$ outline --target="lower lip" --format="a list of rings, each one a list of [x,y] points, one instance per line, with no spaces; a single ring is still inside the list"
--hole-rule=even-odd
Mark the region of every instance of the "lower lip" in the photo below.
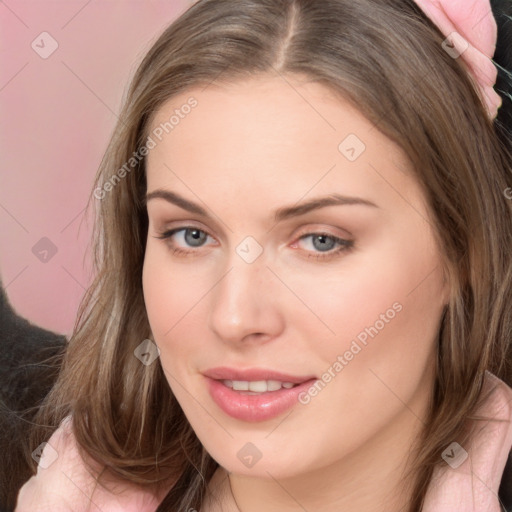
[[[298,396],[309,388],[314,383],[316,379],[309,380],[290,389],[282,388],[276,391],[267,392],[255,395],[244,394],[227,387],[220,381],[212,379],[207,377],[210,395],[214,401],[225,413],[234,418],[248,422],[258,422],[268,420],[278,416],[292,407],[299,401]]]

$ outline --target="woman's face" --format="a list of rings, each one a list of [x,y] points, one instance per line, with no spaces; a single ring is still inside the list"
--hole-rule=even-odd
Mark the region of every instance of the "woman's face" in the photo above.
[[[401,452],[422,424],[433,379],[433,365],[440,319],[449,294],[423,195],[401,150],[350,105],[335,97],[323,85],[299,83],[296,77],[263,77],[244,82],[191,89],[167,102],[157,114],[151,126],[153,143],[147,158],[147,177],[149,229],[143,272],[144,295],[149,321],[167,380],[195,432],[210,454],[227,470],[245,475],[287,477],[321,468],[360,455],[369,459],[383,449]],[[222,366],[227,373],[212,372]],[[173,231],[167,239],[158,238]]]

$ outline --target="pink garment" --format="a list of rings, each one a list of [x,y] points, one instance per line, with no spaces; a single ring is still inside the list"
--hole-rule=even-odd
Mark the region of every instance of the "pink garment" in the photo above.
[[[428,490],[425,505],[422,512],[501,512],[499,500],[497,496],[508,455],[512,445],[512,389],[491,373],[487,372],[484,387],[484,392],[494,388],[494,392],[477,413],[493,418],[506,420],[502,423],[488,422],[477,422],[480,429],[471,446],[465,450],[470,454],[465,462],[455,469],[446,464],[436,472]]]
[[[497,495],[506,461],[512,445],[512,389],[487,371],[484,390],[495,388],[493,393],[478,412],[494,418],[505,419],[503,423],[482,423],[482,428],[467,451],[469,455],[465,462],[454,470],[446,463],[436,472],[429,488],[423,512],[501,512]],[[74,439],[69,429],[70,423],[68,418],[49,440],[49,444],[58,452],[59,456],[47,469],[38,468],[37,475],[33,477],[21,488],[16,512],[154,512],[166,493],[156,496],[133,485],[119,481],[116,494],[107,493],[101,486],[94,490],[94,479],[87,471],[77,451]],[[52,453],[46,446],[39,466],[51,460]]]
[[[495,53],[497,41],[497,24],[493,14],[489,0],[415,0],[428,17],[436,24],[444,35],[448,38],[453,32],[457,32],[466,41],[462,41],[455,37],[450,39],[468,65],[475,80],[481,91],[490,116],[494,120],[503,101],[494,89],[498,72],[491,60]],[[470,43],[467,49],[465,42]]]
[[[93,477],[88,471],[77,450],[75,438],[71,431],[71,422],[69,416],[62,423],[58,430],[52,435],[44,449],[38,467],[37,474],[28,480],[20,491],[15,512],[154,512],[165,495],[156,497],[150,492],[135,485],[124,482],[116,483],[116,493],[110,493],[100,486],[95,487],[95,481]],[[94,465],[99,473],[99,466]],[[57,452],[58,458],[53,461]]]

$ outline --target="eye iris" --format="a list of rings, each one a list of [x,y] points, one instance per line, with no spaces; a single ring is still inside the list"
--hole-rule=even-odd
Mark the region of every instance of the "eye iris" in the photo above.
[[[335,242],[333,238],[329,236],[325,235],[318,235],[314,237],[313,238],[313,244],[315,248],[320,250],[321,251],[327,251],[333,248],[335,244]],[[321,242],[318,246],[315,242],[317,241]]]
[[[199,246],[205,241],[207,234],[201,231],[202,230],[194,229],[187,229],[185,232],[185,239],[187,243],[188,244],[192,246]],[[190,235],[192,236],[187,236]]]

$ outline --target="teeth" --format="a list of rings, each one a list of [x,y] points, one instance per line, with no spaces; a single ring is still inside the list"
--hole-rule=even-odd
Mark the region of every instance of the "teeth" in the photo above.
[[[252,382],[247,382],[243,384],[247,384],[248,388],[249,391],[262,393],[267,391],[267,382],[265,381],[256,381]]]
[[[267,381],[267,390],[270,391],[275,391],[281,389],[282,385],[283,384],[279,381],[271,380],[269,381]]]
[[[222,380],[223,384],[232,389],[236,391],[248,391],[258,393],[262,393],[270,391],[276,391],[282,388],[289,389],[295,386],[295,384],[288,382],[282,382],[274,380],[264,381],[242,381]]]
[[[248,391],[249,389],[249,382],[245,381],[232,381],[232,385],[234,390],[239,391]]]

